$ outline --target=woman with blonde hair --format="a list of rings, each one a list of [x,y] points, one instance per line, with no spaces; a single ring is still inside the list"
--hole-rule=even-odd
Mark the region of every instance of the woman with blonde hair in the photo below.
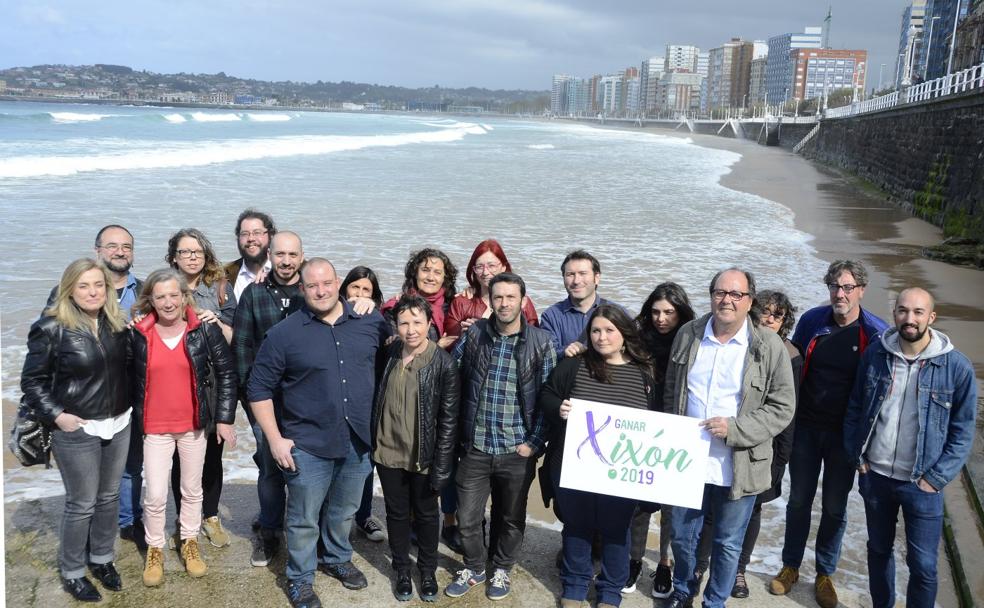
[[[41,421],[52,429],[52,447],[65,488],[65,509],[60,528],[58,559],[63,588],[78,601],[99,602],[103,596],[85,575],[86,566],[105,588],[114,591],[122,589],[121,579],[113,564],[118,515],[120,482],[129,447],[131,412],[127,399],[127,347],[124,320],[115,298],[106,295],[114,283],[108,269],[96,260],[86,258],[73,261],[63,272],[55,301],[32,326],[28,338],[28,351],[20,379],[25,406],[32,409]]]
[[[131,332],[134,364],[134,416],[141,421],[144,434],[144,477],[146,485],[144,512],[147,552],[143,581],[149,587],[163,583],[163,554],[167,485],[173,454],[177,450],[181,466],[180,552],[187,572],[194,577],[204,576],[208,569],[201,557],[197,541],[202,521],[202,472],[206,449],[206,430],[214,421],[218,443],[225,441],[235,446],[236,377],[231,352],[217,325],[202,322],[195,310],[192,293],[181,272],[169,268],[155,271],[148,276],[135,306],[136,312],[144,315]],[[214,392],[208,389],[212,381],[215,385]]]

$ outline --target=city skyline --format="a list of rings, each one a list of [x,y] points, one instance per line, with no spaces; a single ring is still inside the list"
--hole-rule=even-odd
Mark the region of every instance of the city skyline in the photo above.
[[[157,0],[126,4],[113,0],[95,5],[74,0],[57,0],[45,3],[13,0],[0,23],[0,55],[9,67],[53,63],[79,64],[114,63],[158,72],[227,73],[241,77],[272,80],[369,82],[411,87],[435,86],[543,90],[552,73],[607,74],[661,53],[666,44],[691,44],[708,50],[736,36],[755,41],[822,23],[828,4],[834,13],[830,45],[835,48],[867,48],[870,60],[869,85],[877,81],[880,63],[890,72],[898,40],[898,23],[907,1],[864,3],[834,0],[822,5],[750,0],[738,6],[724,0],[670,7],[637,0],[620,3],[618,12],[585,0],[550,1],[546,0],[463,0],[453,3],[424,0],[409,5],[385,0],[368,4],[295,2],[283,8],[267,0],[165,3]]]

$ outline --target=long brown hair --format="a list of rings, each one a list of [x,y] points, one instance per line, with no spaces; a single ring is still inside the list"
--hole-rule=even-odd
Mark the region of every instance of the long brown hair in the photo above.
[[[624,355],[631,362],[639,366],[649,377],[653,376],[651,359],[641,343],[635,323],[620,307],[610,304],[602,304],[595,309],[591,316],[587,325],[587,350],[584,354],[585,361],[589,374],[597,381],[610,384],[613,382],[610,369],[604,358],[594,347],[590,338],[591,328],[594,320],[599,317],[603,318],[611,322],[622,336],[624,345]]]
[[[55,299],[52,305],[44,311],[45,315],[54,317],[60,325],[70,330],[94,331],[94,325],[88,317],[78,306],[72,298],[75,287],[82,274],[94,269],[99,270],[104,278],[106,293],[106,300],[102,308],[103,316],[113,332],[118,332],[124,329],[125,322],[117,301],[112,277],[107,267],[101,262],[91,258],[81,258],[70,263],[63,272]]]
[[[180,230],[170,237],[168,244],[168,251],[165,257],[166,263],[173,268],[177,268],[177,250],[178,244],[182,238],[189,237],[195,239],[202,248],[205,261],[199,280],[209,287],[225,276],[223,268],[215,253],[212,245],[206,236],[199,230],[195,228],[186,228]]]

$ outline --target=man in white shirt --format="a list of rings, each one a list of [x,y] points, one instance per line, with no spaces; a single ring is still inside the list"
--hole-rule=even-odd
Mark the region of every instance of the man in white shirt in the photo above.
[[[705,514],[713,513],[713,540],[710,573],[702,604],[709,608],[723,607],[734,582],[742,541],[755,501],[755,496],[771,486],[772,439],[791,422],[796,404],[791,364],[782,340],[774,332],[760,331],[748,315],[755,297],[755,283],[752,273],[731,267],[716,274],[710,285],[712,312],[681,327],[673,343],[666,379],[664,411],[699,419],[711,438],[708,464],[704,474],[705,487],[702,509],[673,508],[672,515],[674,567],[673,590],[668,608],[690,607],[700,585],[695,573],[697,548]]]
[[[268,250],[271,238],[276,234],[276,228],[271,216],[252,208],[248,208],[241,213],[237,220],[235,231],[240,258],[225,265],[223,269],[225,273],[227,281],[233,285],[237,303],[242,293],[249,284],[256,282],[258,273],[263,270],[269,271]]]

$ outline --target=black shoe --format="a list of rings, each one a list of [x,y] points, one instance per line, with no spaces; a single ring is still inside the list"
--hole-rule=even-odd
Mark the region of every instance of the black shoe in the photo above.
[[[322,604],[319,597],[315,593],[311,584],[299,580],[295,581],[288,581],[286,592],[292,608],[322,608]]]
[[[432,570],[427,572],[421,572],[421,583],[419,589],[421,599],[426,602],[435,602],[438,594],[438,585],[435,574]]]
[[[147,547],[144,528],[141,522],[137,521],[129,525],[120,527],[119,535],[121,539],[133,542],[140,551],[146,551]]]
[[[462,541],[459,528],[457,525],[446,525],[442,528],[441,537],[449,548],[456,553],[463,554],[463,550]]]
[[[621,594],[632,594],[636,589],[636,584],[642,572],[642,568],[643,564],[641,560],[631,560],[630,558],[628,579],[622,589]]]
[[[261,529],[257,539],[254,544],[250,561],[252,566],[257,567],[266,567],[275,556],[280,546],[280,541],[277,532],[271,530]]]
[[[413,593],[412,578],[409,570],[401,570],[397,572],[397,577],[394,590],[394,594],[397,600],[402,601],[409,601],[412,597]]]
[[[656,598],[669,598],[672,592],[672,573],[669,566],[662,564],[658,564],[657,569],[651,576],[653,583],[652,596]]]
[[[736,575],[736,579],[730,594],[732,598],[741,599],[749,597],[749,589],[744,571],[739,570]]]
[[[103,564],[90,564],[90,571],[101,584],[106,588],[112,591],[118,591],[122,590],[122,583],[120,575],[115,568],[113,562]]]
[[[96,588],[86,576],[72,579],[66,579],[62,578],[62,585],[64,590],[73,596],[77,601],[86,602],[98,602],[102,600],[102,596]]]
[[[326,574],[340,581],[345,588],[352,590],[358,590],[366,588],[368,584],[366,577],[351,561],[338,564],[319,564],[319,569]]]
[[[690,597],[682,598],[674,596],[669,601],[663,608],[693,608],[694,597]]]

